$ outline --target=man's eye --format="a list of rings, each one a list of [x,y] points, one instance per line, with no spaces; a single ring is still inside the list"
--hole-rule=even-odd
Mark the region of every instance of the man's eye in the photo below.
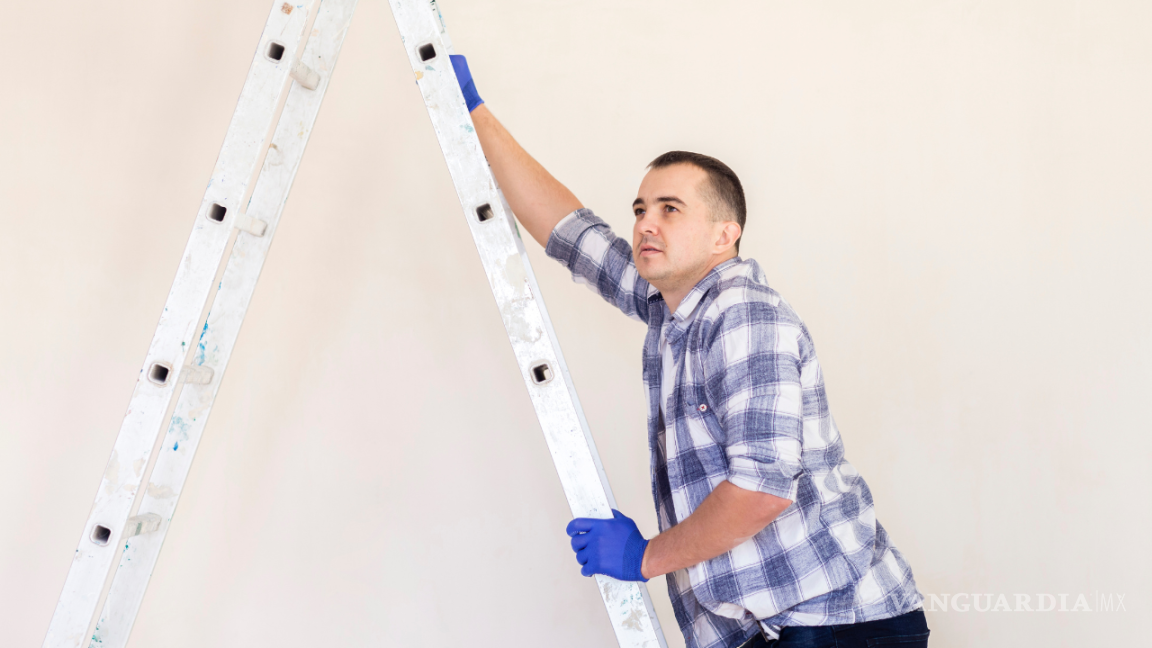
[[[642,209],[637,209],[634,211],[634,215],[638,217],[644,214],[644,210]]]
[[[674,206],[668,205],[665,207],[667,211],[671,211],[673,212],[678,211]]]

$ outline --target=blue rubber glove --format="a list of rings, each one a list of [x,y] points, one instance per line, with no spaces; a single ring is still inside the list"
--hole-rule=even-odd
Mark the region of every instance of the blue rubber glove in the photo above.
[[[452,64],[460,87],[463,93],[469,113],[484,102],[479,96],[465,57],[462,55],[451,54],[450,59]]]
[[[582,567],[581,572],[584,576],[603,574],[622,581],[648,581],[642,576],[641,569],[644,554],[648,541],[643,538],[634,521],[613,508],[614,519],[577,518],[570,522],[565,532],[572,537],[571,545]]]

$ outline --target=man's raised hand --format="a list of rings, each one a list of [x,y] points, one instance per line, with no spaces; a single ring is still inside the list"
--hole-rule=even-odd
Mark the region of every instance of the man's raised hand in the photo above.
[[[450,59],[453,67],[460,87],[464,96],[469,112],[485,102],[479,96],[466,59],[463,55],[451,54]]]

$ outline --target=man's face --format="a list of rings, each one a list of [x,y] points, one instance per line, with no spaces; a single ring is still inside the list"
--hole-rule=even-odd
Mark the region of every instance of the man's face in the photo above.
[[[705,171],[691,164],[676,164],[666,167],[650,170],[642,181],[634,205],[633,256],[639,275],[662,291],[677,288],[687,281],[694,285],[708,271],[720,249],[716,244],[724,225],[713,220],[710,204],[700,192],[708,178]]]

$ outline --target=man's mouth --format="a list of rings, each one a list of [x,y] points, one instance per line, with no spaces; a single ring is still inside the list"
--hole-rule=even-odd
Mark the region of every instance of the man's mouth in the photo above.
[[[662,253],[662,250],[652,245],[645,244],[640,246],[639,251],[639,255],[643,257],[652,256],[656,254]]]

